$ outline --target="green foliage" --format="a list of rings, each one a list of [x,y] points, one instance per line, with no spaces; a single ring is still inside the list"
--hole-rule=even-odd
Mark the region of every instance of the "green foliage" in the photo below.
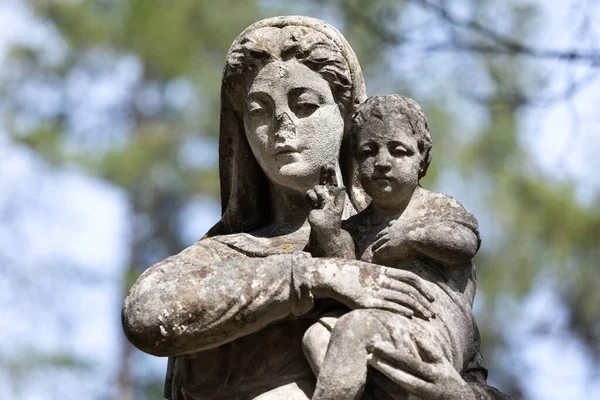
[[[47,161],[53,164],[60,164],[65,162],[64,150],[63,150],[61,137],[58,130],[59,128],[55,126],[45,125],[40,125],[23,136],[17,137],[19,141],[28,146],[35,149],[43,154]]]
[[[89,370],[92,366],[83,360],[75,357],[70,353],[66,352],[44,353],[34,350],[20,354],[18,357],[11,357],[3,359],[3,364],[6,368],[6,371],[9,375],[13,384],[17,389],[22,386],[23,382],[27,381],[28,376],[34,371],[53,369],[69,369],[79,371]]]

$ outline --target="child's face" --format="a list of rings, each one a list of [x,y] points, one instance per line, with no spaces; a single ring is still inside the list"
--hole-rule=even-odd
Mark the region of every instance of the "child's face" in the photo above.
[[[392,207],[406,200],[413,192],[418,185],[421,157],[418,147],[417,140],[407,119],[401,115],[384,116],[383,120],[371,117],[357,135],[357,158],[359,170],[359,178],[363,187],[374,203],[383,206]]]

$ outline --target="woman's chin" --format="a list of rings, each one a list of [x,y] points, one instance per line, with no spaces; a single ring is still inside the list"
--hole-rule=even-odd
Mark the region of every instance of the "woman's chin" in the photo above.
[[[278,166],[277,179],[273,179],[277,184],[294,189],[303,193],[307,190],[312,189],[318,182],[320,166],[316,167],[300,162],[293,162]]]
[[[293,162],[281,163],[278,165],[279,169],[279,173],[283,176],[295,177],[299,177],[303,176],[310,175],[311,170],[315,170],[314,169],[302,162],[296,161],[291,161]]]

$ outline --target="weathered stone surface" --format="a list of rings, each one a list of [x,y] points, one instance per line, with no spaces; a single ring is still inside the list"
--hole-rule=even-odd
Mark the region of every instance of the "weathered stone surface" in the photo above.
[[[431,139],[426,118],[415,100],[397,95],[371,97],[358,107],[350,129],[353,154],[358,167],[360,182],[373,201],[367,209],[340,224],[342,211],[340,205],[344,202],[345,191],[337,186],[332,169],[324,169],[320,183],[308,193],[315,208],[309,215],[312,234],[310,248],[325,249],[320,256],[354,258],[412,272],[420,278],[425,290],[396,290],[393,284],[383,290],[388,304],[383,303],[376,309],[352,310],[333,322],[331,315],[324,316],[332,331],[309,329],[305,335],[305,352],[318,378],[314,399],[358,398],[365,390],[368,365],[377,367],[381,361],[372,349],[385,347],[399,355],[399,362],[412,373],[410,363],[423,363],[420,379],[431,380],[428,363],[443,363],[456,377],[464,372],[465,361],[473,357],[473,344],[477,341],[474,320],[471,310],[475,292],[475,276],[472,261],[479,246],[477,221],[455,200],[443,194],[431,192],[419,186],[419,179],[424,176],[431,159]],[[413,384],[414,378],[399,377],[406,389],[423,396],[432,395]],[[461,393],[459,398],[468,398],[467,394]],[[461,385],[453,385],[452,390],[457,390]]]
[[[340,33],[325,22],[307,17],[278,17],[257,22],[240,34],[228,52],[222,87],[219,161],[223,217],[204,238],[185,250],[149,268],[132,287],[123,305],[123,328],[130,341],[141,350],[159,356],[170,356],[165,395],[169,399],[307,399],[311,398],[436,399],[501,399],[506,397],[485,383],[486,373],[479,351],[479,337],[470,311],[475,290],[472,259],[478,247],[477,222],[453,198],[418,187],[418,180],[426,172],[431,144],[425,119],[414,101],[398,96],[371,99],[359,106],[367,98],[357,57]]]

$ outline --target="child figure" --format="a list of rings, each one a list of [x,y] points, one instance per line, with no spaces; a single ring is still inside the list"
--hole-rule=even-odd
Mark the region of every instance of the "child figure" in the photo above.
[[[430,151],[432,144],[425,115],[414,100],[398,95],[373,96],[361,104],[354,115],[350,131],[354,157],[358,167],[360,184],[373,201],[365,210],[342,222],[341,214],[345,198],[345,188],[337,187],[334,169],[327,167],[322,168],[321,184],[306,194],[314,209],[310,212],[311,235],[308,247],[314,256],[351,258],[411,271],[435,298],[433,302],[406,301],[424,297],[395,291],[392,280],[385,296],[387,300],[405,307],[402,312],[386,310],[385,304],[379,309],[360,309],[341,314],[325,315],[305,333],[303,344],[305,354],[318,380],[313,400],[359,399],[365,388],[368,366],[373,346],[387,342],[397,350],[427,362],[431,352],[418,345],[424,341],[436,347],[460,375],[472,357],[473,341],[478,340],[472,312],[472,305],[475,293],[475,272],[472,260],[480,245],[477,221],[452,197],[424,189],[419,184],[431,160]]]

